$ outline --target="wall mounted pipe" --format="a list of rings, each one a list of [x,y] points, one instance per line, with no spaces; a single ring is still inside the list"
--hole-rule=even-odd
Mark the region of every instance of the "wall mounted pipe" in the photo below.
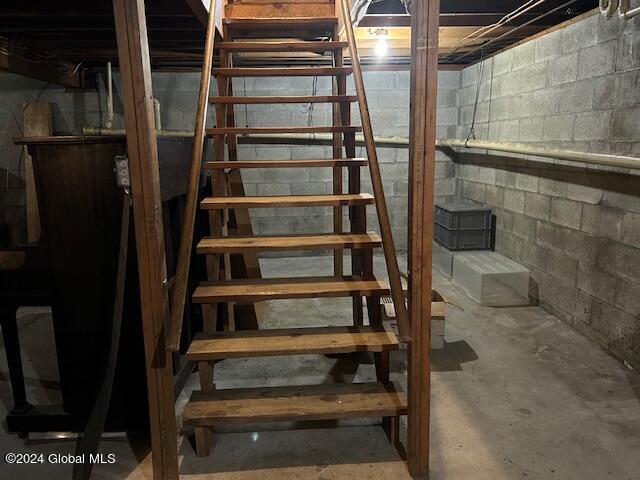
[[[436,146],[440,149],[451,149],[462,148],[483,150],[559,159],[576,162],[635,169],[640,170],[640,158],[628,156],[563,150],[518,143],[491,141],[442,138],[436,140]],[[331,134],[316,134],[311,137],[307,134],[283,134],[279,135],[261,134],[237,136],[238,144],[277,144],[332,145],[333,138]],[[409,142],[407,137],[391,136],[374,136],[377,147],[408,148]],[[125,129],[109,129],[86,127],[82,129],[84,135],[125,135]],[[158,136],[165,137],[193,137],[193,132],[184,130],[163,130],[158,132]],[[356,143],[359,147],[364,145],[364,139],[362,135],[356,135]]]
[[[106,72],[107,90],[107,114],[105,122],[105,128],[109,129],[113,128],[114,113],[113,102],[113,89],[112,70],[112,66],[111,62],[107,62]]]
[[[630,19],[640,14],[640,6],[631,9],[630,4],[630,0],[600,0],[599,6],[600,12],[608,18],[612,18],[617,10],[620,17],[626,20]]]

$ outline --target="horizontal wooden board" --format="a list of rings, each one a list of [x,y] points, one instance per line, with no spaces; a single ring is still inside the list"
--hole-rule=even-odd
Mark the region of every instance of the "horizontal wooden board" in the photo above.
[[[291,28],[331,28],[338,23],[337,17],[280,17],[258,18],[242,18],[237,17],[233,18],[227,18],[223,19],[223,23],[227,25],[229,30],[233,31],[239,29],[271,29],[280,28],[284,29]]]
[[[372,195],[365,193],[360,194],[320,195],[296,195],[274,196],[251,196],[229,197],[208,197],[203,199],[201,203],[201,208],[206,209],[247,208],[297,207],[322,206],[342,206],[353,205],[372,204],[374,200]]]
[[[244,127],[212,128],[206,129],[207,136],[222,135],[241,135],[264,134],[310,133],[308,134],[319,133],[355,133],[363,131],[360,126],[321,126],[317,127]]]
[[[374,278],[346,277],[312,277],[290,278],[260,279],[238,279],[222,282],[202,282],[196,289],[193,295],[193,302],[198,303],[213,303],[229,301],[242,302],[253,302],[265,300],[336,297],[380,295],[387,295],[389,291],[385,283]]]
[[[352,73],[352,67],[266,67],[252,68],[233,67],[229,68],[216,68],[212,69],[213,76],[238,77],[267,77],[276,76],[280,77],[307,76],[324,76],[347,75]]]
[[[378,234],[374,232],[360,234],[345,233],[341,234],[319,234],[264,236],[205,238],[201,239],[197,246],[197,253],[202,254],[229,253],[235,252],[256,251],[260,250],[267,251],[302,250],[317,249],[321,250],[328,249],[357,249],[378,247],[382,244]]]
[[[197,426],[204,426],[222,423],[248,423],[286,421],[303,421],[371,417],[392,417],[407,414],[407,395],[390,383],[361,383],[357,384],[328,384],[304,386],[270,387],[246,389],[218,390],[210,392],[194,392],[183,414],[184,425]]]
[[[268,329],[244,331],[224,332],[212,334],[198,334],[192,341],[186,354],[187,358],[194,361],[205,360],[216,360],[228,358],[242,358],[283,355],[318,354],[332,354],[362,351],[379,352],[398,349],[398,342],[394,334],[381,328],[363,327],[348,327],[294,328],[290,329]]]
[[[354,167],[367,165],[367,159],[363,158],[339,158],[335,159],[311,159],[289,160],[261,160],[239,161],[212,161],[204,163],[204,169],[237,169],[260,168],[302,168],[325,167]]]
[[[215,47],[221,50],[239,52],[322,52],[332,50],[340,50],[348,47],[348,43],[339,41],[307,41],[297,42],[293,41],[285,42],[264,42],[240,41],[238,42],[218,42]]]
[[[330,95],[320,96],[316,95],[314,96],[213,96],[208,99],[211,104],[278,104],[301,103],[328,103],[353,102],[357,102],[357,96],[353,95]]]

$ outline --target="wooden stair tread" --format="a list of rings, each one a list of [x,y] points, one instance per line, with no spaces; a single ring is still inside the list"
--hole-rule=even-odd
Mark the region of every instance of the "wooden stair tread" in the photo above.
[[[317,159],[285,160],[260,160],[238,161],[214,161],[204,162],[203,167],[206,169],[237,169],[260,168],[302,168],[325,167],[350,167],[363,166],[367,165],[367,159],[363,158],[338,158],[334,159]]]
[[[237,279],[221,282],[201,282],[193,294],[194,303],[212,303],[229,301],[244,302],[252,302],[265,300],[331,297],[346,297],[355,295],[368,296],[372,295],[377,296],[388,295],[388,289],[385,283],[374,278],[346,277],[309,277],[262,279]]]
[[[265,250],[272,251],[318,249],[352,249],[377,247],[381,245],[381,240],[378,234],[374,232],[358,234],[345,233],[341,234],[317,234],[266,236],[204,238],[200,240],[197,246],[197,253],[204,254],[239,252],[246,250]]]
[[[360,383],[358,384],[327,384],[308,386],[265,387],[261,388],[218,390],[210,392],[194,392],[183,413],[183,421],[185,425],[200,426],[223,423],[248,423],[295,420],[322,420],[365,417],[392,417],[407,414],[407,395],[390,383]]]
[[[201,202],[201,208],[211,210],[231,208],[258,208],[281,207],[335,206],[373,204],[374,198],[372,195],[365,193],[347,194],[334,195],[330,194],[322,195],[295,195],[273,196],[251,196],[229,197],[206,197]]]
[[[199,334],[193,339],[186,354],[187,359],[195,361],[282,355],[349,353],[359,351],[379,352],[398,349],[398,341],[394,334],[381,328],[363,327],[320,327],[308,328],[270,329]]]
[[[332,50],[338,50],[348,48],[348,43],[341,41],[300,41],[278,42],[262,42],[240,41],[238,42],[219,42],[215,47],[221,50],[241,52],[322,52]]]
[[[234,135],[267,134],[307,133],[357,133],[363,129],[359,126],[320,126],[316,127],[219,127],[206,129],[206,135],[208,136],[229,134]]]
[[[274,104],[297,103],[326,103],[349,102],[357,102],[357,96],[353,95],[331,95],[317,96],[211,96],[208,103],[215,104]]]
[[[216,76],[235,77],[254,77],[277,76],[287,77],[298,76],[325,76],[346,75],[352,73],[352,67],[260,67],[256,68],[238,67],[232,67],[230,68],[216,68],[212,69],[212,74]]]

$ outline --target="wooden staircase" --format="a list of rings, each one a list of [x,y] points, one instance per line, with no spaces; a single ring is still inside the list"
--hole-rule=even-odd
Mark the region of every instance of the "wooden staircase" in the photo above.
[[[199,207],[209,213],[210,235],[197,241],[196,254],[206,256],[208,278],[194,290],[193,301],[203,306],[204,332],[194,338],[185,355],[199,365],[200,391],[194,392],[183,414],[183,425],[195,427],[197,455],[206,455],[209,450],[211,427],[223,423],[250,423],[270,421],[321,420],[360,417],[382,417],[385,430],[392,441],[397,442],[398,417],[407,413],[407,396],[389,381],[389,352],[399,348],[399,340],[382,326],[379,297],[391,294],[395,304],[401,334],[408,340],[408,322],[359,64],[346,0],[340,0],[348,41],[339,41],[339,17],[227,18],[223,20],[223,42],[217,44],[221,66],[212,70],[210,58],[205,57],[200,101],[208,101],[215,106],[216,127],[205,128],[206,106],[199,106],[194,147],[194,168],[199,178],[203,136],[213,139],[216,160],[202,163],[209,174],[212,196],[201,199]],[[352,352],[370,352],[374,355],[377,380],[371,383],[318,385],[217,390],[214,386],[214,363],[223,359],[308,354],[343,354]],[[318,327],[246,331],[234,329],[234,305],[271,300],[351,296],[353,307],[353,327]],[[329,233],[266,235],[229,235],[229,220],[235,212],[255,208],[304,207],[331,207],[334,215],[334,231]],[[272,251],[305,250],[333,250],[334,275],[329,277],[297,278],[233,278],[229,255]],[[331,168],[333,173],[333,193],[324,195],[246,196],[242,192],[240,170],[257,168]],[[238,158],[237,136],[266,133],[333,133],[333,159],[243,160]],[[333,124],[329,126],[237,127],[235,122],[233,105],[257,104],[321,103],[333,104]],[[231,78],[246,76],[323,76],[333,76],[333,95],[317,96],[234,97]],[[234,66],[234,55],[240,52],[283,52],[327,52],[332,58],[332,67],[284,67],[273,65],[247,68]],[[373,249],[383,247],[389,275],[390,287],[375,277],[373,271]],[[376,206],[381,234],[366,230],[366,205]],[[360,192],[362,167],[369,167],[374,195]],[[355,133],[364,132],[367,158],[356,158]],[[175,349],[180,335],[180,327],[172,317],[170,342]],[[358,102],[362,126],[351,125],[351,105]],[[218,96],[209,96],[208,71],[217,78]],[[343,261],[345,249],[351,251],[351,274],[345,276]],[[353,73],[357,95],[347,95],[346,78]],[[212,53],[214,21],[210,18],[206,52]],[[343,231],[343,210],[349,209],[349,231]],[[352,65],[343,65],[343,50],[348,47]],[[349,191],[343,193],[343,173],[347,170]],[[365,296],[369,325],[364,325],[363,302]],[[190,245],[193,233],[192,229],[183,233]],[[179,285],[177,291],[187,291]]]

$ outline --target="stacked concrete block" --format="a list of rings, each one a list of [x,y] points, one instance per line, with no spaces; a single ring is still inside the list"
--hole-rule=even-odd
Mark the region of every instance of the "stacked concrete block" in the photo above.
[[[529,158],[525,156],[464,151],[457,156],[457,192],[463,197],[486,203],[497,214],[496,251],[530,268],[532,279],[530,291],[533,299],[620,358],[640,367],[640,245],[640,179],[636,172],[623,168],[594,166],[554,159]],[[626,22],[616,18],[609,20],[596,14],[494,56],[484,69],[476,127],[477,138],[503,141],[533,143],[572,150],[633,155],[640,154],[640,55],[640,19]],[[458,136],[466,136],[469,130],[480,68],[476,65],[464,69],[458,97]]]

